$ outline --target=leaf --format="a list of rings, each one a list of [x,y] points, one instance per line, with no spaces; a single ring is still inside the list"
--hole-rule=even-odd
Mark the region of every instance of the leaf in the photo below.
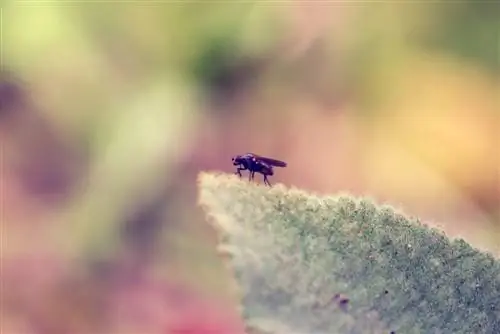
[[[269,188],[222,174],[202,173],[199,177],[199,201],[220,235],[220,251],[230,256],[228,262],[239,284],[243,313],[248,327],[257,333],[295,333],[299,334],[348,333],[437,333],[487,333],[500,332],[500,263],[490,255],[475,249],[462,240],[452,241],[441,232],[421,224],[419,220],[405,215],[388,206],[380,206],[365,198],[355,198],[348,195],[321,197],[279,185]]]

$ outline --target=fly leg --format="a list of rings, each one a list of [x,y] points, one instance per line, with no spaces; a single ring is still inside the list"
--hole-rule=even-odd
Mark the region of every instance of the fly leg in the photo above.
[[[246,170],[246,168],[244,167],[238,167],[236,172],[234,173],[237,175],[241,178],[242,176],[241,172],[242,170]]]
[[[255,171],[250,171],[249,176],[249,181],[254,180]]]
[[[264,183],[269,186],[271,187],[271,183],[269,181],[267,177],[268,176],[264,174]]]

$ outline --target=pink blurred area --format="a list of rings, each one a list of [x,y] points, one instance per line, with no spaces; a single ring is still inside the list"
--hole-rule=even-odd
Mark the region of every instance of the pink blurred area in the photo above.
[[[2,264],[2,285],[10,288],[2,290],[2,333],[10,333],[127,333],[156,333],[173,334],[177,333],[202,334],[244,334],[244,328],[234,305],[216,298],[208,297],[201,291],[194,290],[182,282],[177,282],[164,278],[160,279],[139,273],[129,272],[116,272],[114,276],[98,278],[84,275],[62,261],[54,254],[40,254],[36,256],[23,257],[19,256]]]

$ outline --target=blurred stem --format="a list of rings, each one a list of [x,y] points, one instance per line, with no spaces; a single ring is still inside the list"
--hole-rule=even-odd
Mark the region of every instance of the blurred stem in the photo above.
[[[119,106],[120,112],[114,113],[110,121],[97,134],[96,147],[94,161],[87,182],[82,185],[81,193],[63,215],[62,220],[66,227],[55,226],[54,233],[58,234],[57,239],[69,254],[94,254],[100,256],[117,247],[120,243],[118,230],[124,220],[123,213],[127,211],[127,207],[156,188],[168,183],[172,174],[172,169],[185,151],[184,147],[188,144],[190,129],[197,121],[195,109],[192,104],[190,92],[182,85],[173,82],[171,86],[153,85],[146,96],[137,96]]]

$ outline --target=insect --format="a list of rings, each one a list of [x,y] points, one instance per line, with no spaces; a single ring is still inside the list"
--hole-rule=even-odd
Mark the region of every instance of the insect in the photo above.
[[[237,166],[237,170],[235,174],[242,176],[241,171],[245,170],[249,170],[249,181],[254,179],[255,172],[262,174],[264,178],[264,183],[269,186],[272,186],[267,177],[274,175],[273,167],[286,167],[287,163],[279,160],[265,157],[261,156],[251,153],[245,153],[247,154],[234,156],[232,160],[234,166]]]

